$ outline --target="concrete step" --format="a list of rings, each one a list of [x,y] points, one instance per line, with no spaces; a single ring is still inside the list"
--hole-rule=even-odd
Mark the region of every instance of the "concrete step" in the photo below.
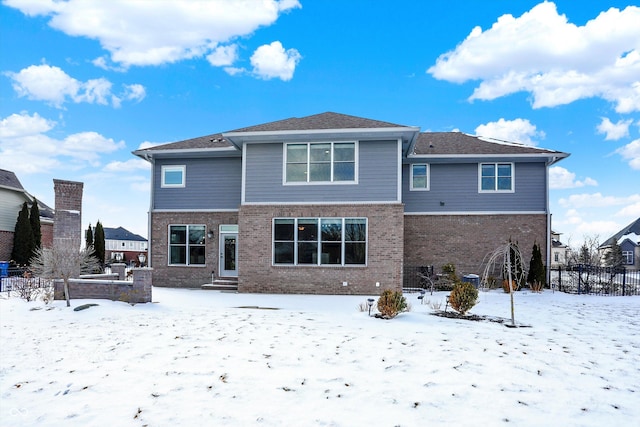
[[[237,279],[216,279],[211,283],[203,284],[201,287],[202,289],[211,290],[236,291],[238,290],[238,283]]]

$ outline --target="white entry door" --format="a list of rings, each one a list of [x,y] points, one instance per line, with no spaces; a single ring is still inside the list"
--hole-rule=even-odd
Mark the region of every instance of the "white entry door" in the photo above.
[[[219,274],[220,277],[237,277],[238,275],[237,263],[238,253],[238,246],[237,242],[238,234],[238,225],[221,225],[220,228],[219,240],[220,244],[219,251],[220,255]]]

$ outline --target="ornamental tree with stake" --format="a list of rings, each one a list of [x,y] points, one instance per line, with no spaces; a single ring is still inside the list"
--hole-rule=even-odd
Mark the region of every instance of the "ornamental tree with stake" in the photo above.
[[[514,291],[515,293],[514,283],[521,283],[526,276],[522,268],[513,268],[515,264],[520,266],[524,265],[522,254],[517,244],[509,240],[508,242],[496,248],[485,257],[486,263],[482,277],[482,283],[488,283],[489,279],[496,267],[506,275],[505,279],[508,280],[509,285],[511,309],[511,326],[515,328],[514,301]]]

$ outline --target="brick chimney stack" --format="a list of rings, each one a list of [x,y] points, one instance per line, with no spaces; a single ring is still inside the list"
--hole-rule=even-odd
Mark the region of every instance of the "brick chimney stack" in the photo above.
[[[62,242],[69,241],[73,242],[73,247],[80,249],[82,240],[82,225],[81,218],[83,187],[83,182],[78,182],[54,179],[55,207],[55,216],[53,234],[53,241],[54,247],[59,246]]]

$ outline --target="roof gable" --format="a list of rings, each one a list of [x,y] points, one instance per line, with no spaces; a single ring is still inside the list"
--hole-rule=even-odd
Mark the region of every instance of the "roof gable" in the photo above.
[[[620,241],[623,236],[635,234],[636,235],[640,235],[640,217],[633,222],[608,239],[600,246],[601,248],[612,245]]]
[[[230,132],[236,133],[249,132],[270,132],[300,130],[318,130],[341,129],[361,129],[392,128],[407,127],[407,126],[359,117],[331,112],[327,112],[299,118],[291,118],[238,129]]]
[[[0,169],[0,186],[16,190],[17,191],[25,191],[22,185],[17,177],[14,172],[8,171],[9,170]]]

